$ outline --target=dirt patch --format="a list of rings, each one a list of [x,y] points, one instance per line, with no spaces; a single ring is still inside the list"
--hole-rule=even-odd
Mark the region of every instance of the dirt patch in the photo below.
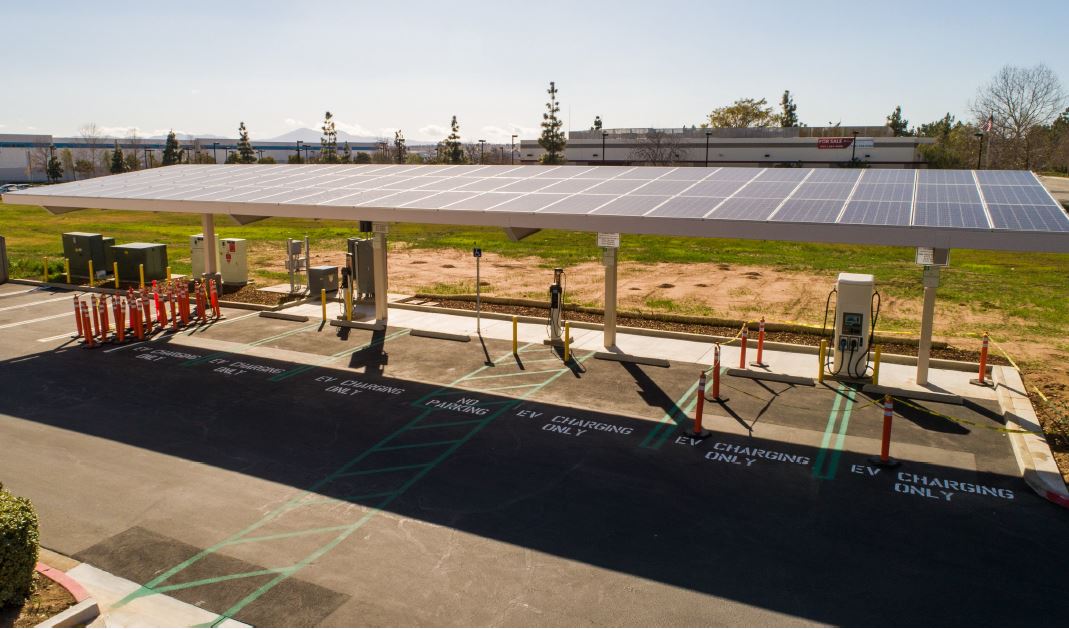
[[[76,601],[68,591],[50,579],[35,571],[33,583],[33,593],[22,605],[0,608],[0,626],[11,627],[33,627],[74,605]]]

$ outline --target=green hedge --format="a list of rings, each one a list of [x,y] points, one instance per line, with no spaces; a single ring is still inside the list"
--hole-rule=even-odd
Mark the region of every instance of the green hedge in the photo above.
[[[33,580],[33,574],[38,556],[38,517],[29,499],[14,496],[0,485],[0,607],[21,603],[30,593]]]

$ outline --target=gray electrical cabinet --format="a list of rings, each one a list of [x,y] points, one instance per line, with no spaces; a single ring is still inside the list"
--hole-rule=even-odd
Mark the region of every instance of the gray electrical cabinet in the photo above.
[[[339,286],[339,267],[335,266],[313,266],[308,269],[308,275],[309,297],[317,297],[323,289],[329,292],[334,292],[338,290]]]
[[[166,245],[158,243],[130,243],[111,247],[115,260],[118,264],[120,277],[128,281],[135,281],[139,279],[139,266],[144,264],[145,281],[166,279],[167,257]]]
[[[358,238],[348,238],[348,261],[354,282],[354,294],[357,298],[370,297],[374,296],[374,259],[372,239]]]
[[[70,271],[72,276],[88,278],[89,270],[89,262],[92,261],[95,273],[110,273],[114,259],[111,248],[114,244],[114,238],[105,237],[100,234],[79,232],[70,232],[62,234],[62,242],[64,255],[70,262]]]
[[[0,284],[6,283],[9,278],[9,269],[6,248],[6,241],[4,237],[0,235]]]

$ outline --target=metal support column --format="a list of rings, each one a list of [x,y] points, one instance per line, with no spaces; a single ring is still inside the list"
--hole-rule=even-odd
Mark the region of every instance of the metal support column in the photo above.
[[[373,225],[374,288],[375,302],[375,315],[378,322],[385,323],[387,319],[387,259],[386,236],[389,224],[376,222]]]
[[[202,228],[204,240],[204,250],[205,262],[204,264],[205,274],[214,277],[218,272],[216,264],[216,242],[214,222],[214,216],[210,213],[206,213],[202,215]]]
[[[617,248],[605,248],[603,255],[603,263],[605,267],[604,327],[604,345],[607,350],[615,347],[616,341],[617,281]]]
[[[934,319],[936,295],[936,290],[939,284],[940,266],[926,266],[924,270],[923,281],[924,290],[920,339],[919,343],[916,379],[917,385],[927,385],[931,343]]]

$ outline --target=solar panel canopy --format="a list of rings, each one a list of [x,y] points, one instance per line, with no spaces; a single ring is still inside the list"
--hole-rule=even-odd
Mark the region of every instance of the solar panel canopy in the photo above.
[[[3,194],[5,202],[38,204],[58,213],[74,208],[92,208],[226,214],[238,216],[273,216],[536,228],[793,241],[1069,252],[1069,217],[1031,171],[996,171],[805,168],[570,166],[320,165],[177,165]]]

